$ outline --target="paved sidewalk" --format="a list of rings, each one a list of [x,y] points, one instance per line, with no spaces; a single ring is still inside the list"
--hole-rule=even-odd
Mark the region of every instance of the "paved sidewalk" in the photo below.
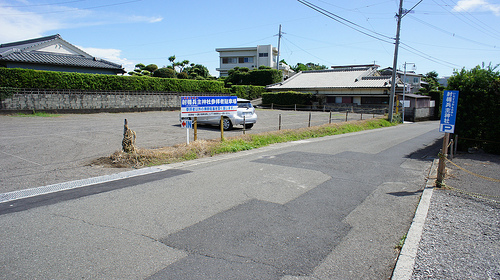
[[[438,189],[432,187],[435,177],[431,175],[428,185],[423,195],[413,223],[395,269],[392,279],[500,279],[500,185],[498,181],[500,172],[500,156],[479,152],[474,154],[460,154],[452,161],[457,165],[473,173],[488,177],[498,179],[495,181],[487,180],[471,174],[449,163],[447,165],[448,172],[445,181],[448,188]]]

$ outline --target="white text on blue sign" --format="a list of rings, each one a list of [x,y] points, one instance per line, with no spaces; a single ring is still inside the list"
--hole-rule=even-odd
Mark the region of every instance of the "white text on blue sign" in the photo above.
[[[454,91],[448,90],[444,91],[442,108],[440,126],[440,132],[450,133],[454,133],[456,119],[458,102],[458,97],[459,91]]]

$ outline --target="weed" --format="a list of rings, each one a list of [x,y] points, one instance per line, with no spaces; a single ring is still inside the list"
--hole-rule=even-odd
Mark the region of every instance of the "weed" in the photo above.
[[[407,235],[405,233],[401,239],[400,239],[398,243],[395,247],[396,250],[400,251],[402,249],[406,239]]]
[[[34,112],[29,114],[23,113],[18,113],[15,115],[13,116],[22,117],[34,117],[32,116],[39,117],[57,117],[61,116],[57,114],[53,114],[42,112],[38,112],[32,111]]]
[[[95,164],[105,164],[118,167],[128,167],[132,166],[137,167],[158,165],[190,160],[208,156],[213,156],[218,154],[229,153],[253,149],[266,146],[273,144],[307,139],[354,132],[365,130],[391,126],[397,124],[389,122],[385,119],[369,119],[371,120],[354,121],[346,123],[336,123],[306,128],[284,130],[255,134],[248,134],[236,137],[227,138],[223,140],[200,140],[194,141],[189,144],[181,144],[170,147],[166,147],[158,149],[139,149],[132,153],[127,153],[120,151],[116,152],[109,157],[96,160]]]

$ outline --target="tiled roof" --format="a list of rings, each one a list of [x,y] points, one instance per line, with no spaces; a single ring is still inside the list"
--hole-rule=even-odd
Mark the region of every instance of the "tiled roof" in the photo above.
[[[100,69],[106,69],[113,70],[117,73],[124,73],[126,72],[121,65],[105,60],[93,57],[85,52],[62,39],[60,34],[33,39],[3,44],[0,45],[0,61],[34,64],[53,65],[69,67],[74,67]],[[37,50],[41,44],[50,45],[52,41],[56,41],[67,46],[74,50],[75,54],[68,54],[48,52],[38,51]]]
[[[343,68],[328,70],[306,71],[301,72],[293,76],[284,82],[268,86],[269,89],[290,90],[296,89],[297,90],[323,89],[344,88],[389,88],[390,86],[391,76],[380,76],[376,70],[376,67],[362,67],[360,68]]]
[[[24,50],[31,47],[50,41],[57,39],[62,39],[60,35],[56,34],[57,35],[53,35],[39,38],[21,41],[8,43],[0,45],[0,54],[8,50],[14,49],[19,50]]]
[[[106,69],[122,69],[121,65],[110,62],[105,60],[94,58],[87,58],[82,56],[72,55],[62,55],[49,53],[37,52],[17,52],[11,53],[4,57],[0,57],[0,61],[6,61],[27,63],[44,64],[77,67],[93,68]]]

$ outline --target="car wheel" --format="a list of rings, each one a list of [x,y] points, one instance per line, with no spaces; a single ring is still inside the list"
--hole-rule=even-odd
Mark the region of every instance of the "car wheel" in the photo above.
[[[254,124],[252,123],[250,124],[245,124],[245,129],[251,129],[252,128]]]
[[[224,118],[223,121],[223,129],[226,130],[231,130],[233,126],[233,125],[230,119],[226,118]]]

